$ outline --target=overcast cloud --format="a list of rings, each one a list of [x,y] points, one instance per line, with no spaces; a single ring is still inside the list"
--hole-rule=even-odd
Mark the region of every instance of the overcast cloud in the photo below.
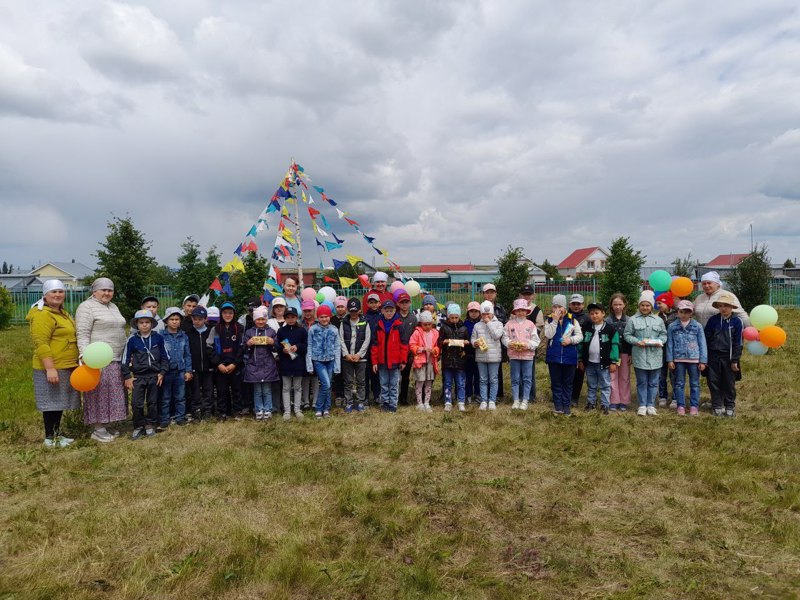
[[[0,259],[27,267],[41,261],[77,259],[90,265],[111,214],[129,215],[152,242],[157,260],[174,266],[181,242],[190,234],[204,247],[215,243],[228,255],[270,199],[292,157],[400,264],[458,262],[491,263],[508,244],[521,245],[534,260],[560,261],[576,247],[605,244],[624,234],[656,264],[690,253],[705,261],[720,253],[748,251],[750,222],[776,263],[800,255],[800,14],[795,1],[548,2],[514,1],[279,2],[178,0],[129,3],[86,0],[0,2]],[[325,213],[337,235],[348,234],[345,250],[372,259],[374,252],[328,209]],[[270,251],[275,229],[256,240]]]

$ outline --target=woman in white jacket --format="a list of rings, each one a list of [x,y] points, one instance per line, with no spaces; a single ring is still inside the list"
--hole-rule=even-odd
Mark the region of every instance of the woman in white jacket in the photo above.
[[[480,306],[481,320],[474,326],[471,339],[472,344],[476,349],[475,358],[479,373],[480,381],[480,410],[495,410],[498,385],[498,372],[502,357],[502,347],[505,331],[502,324],[495,316],[493,303],[485,300]]]

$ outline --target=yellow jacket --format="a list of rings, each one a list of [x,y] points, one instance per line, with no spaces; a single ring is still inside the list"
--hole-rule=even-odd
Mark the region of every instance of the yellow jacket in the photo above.
[[[64,310],[57,311],[46,305],[40,309],[38,305],[33,305],[26,317],[30,324],[31,335],[34,345],[34,351],[32,363],[34,369],[43,370],[42,358],[52,358],[56,369],[72,368],[78,366],[78,350],[75,324],[71,316]]]

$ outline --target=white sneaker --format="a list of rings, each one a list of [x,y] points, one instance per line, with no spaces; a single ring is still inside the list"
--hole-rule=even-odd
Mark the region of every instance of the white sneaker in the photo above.
[[[461,412],[466,412],[466,407],[465,403],[461,402],[463,403],[458,403],[458,410]]]
[[[444,404],[444,411],[446,412],[450,412],[452,409],[452,403],[448,403],[450,402]]]
[[[420,402],[418,404],[417,402],[416,409],[419,411],[424,411],[425,409],[424,404]]]
[[[427,412],[432,412],[432,409],[429,402],[426,402],[424,405],[424,410]]]
[[[323,413],[320,411],[316,411],[315,414],[315,418],[318,419],[322,419],[323,417]]]
[[[490,401],[488,405],[488,409],[492,411],[496,410],[496,402],[492,401]]]
[[[269,411],[265,411],[263,416],[264,420],[267,420],[271,419],[272,415],[273,414]]]
[[[656,416],[658,414],[655,407],[653,406],[648,406],[646,410],[647,415],[654,416]]]
[[[53,448],[57,446],[57,442],[53,439],[49,438],[45,438],[43,444],[46,448]]]
[[[479,406],[479,410],[487,410],[488,404],[486,401],[481,401],[480,405]]]
[[[647,407],[644,406],[640,406],[637,411],[637,415],[640,416],[646,416],[647,414]]]
[[[667,399],[665,398],[660,398],[659,401],[659,406],[663,408],[667,406]]]
[[[514,400],[512,404],[512,410],[517,410],[521,408],[521,405],[519,400]]]
[[[526,411],[528,408],[528,401],[523,400],[523,401],[520,402],[519,409],[523,411]]]
[[[106,443],[113,442],[115,438],[103,429],[104,430],[96,430],[91,434],[91,439],[99,442]]]
[[[295,415],[296,419],[301,420],[302,420],[304,416],[302,412],[303,411],[295,411]]]
[[[263,420],[264,416],[264,415],[263,411],[257,411],[255,415],[255,420],[259,420],[257,421]]]

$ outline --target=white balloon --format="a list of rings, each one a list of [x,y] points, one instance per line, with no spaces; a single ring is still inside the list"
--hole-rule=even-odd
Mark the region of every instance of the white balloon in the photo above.
[[[410,280],[405,283],[405,289],[407,293],[408,293],[410,297],[415,297],[420,294],[421,289],[420,284],[414,280]]]
[[[336,293],[333,288],[329,286],[324,287],[320,288],[319,292],[322,293],[325,298],[325,300],[333,302],[336,297]]]

